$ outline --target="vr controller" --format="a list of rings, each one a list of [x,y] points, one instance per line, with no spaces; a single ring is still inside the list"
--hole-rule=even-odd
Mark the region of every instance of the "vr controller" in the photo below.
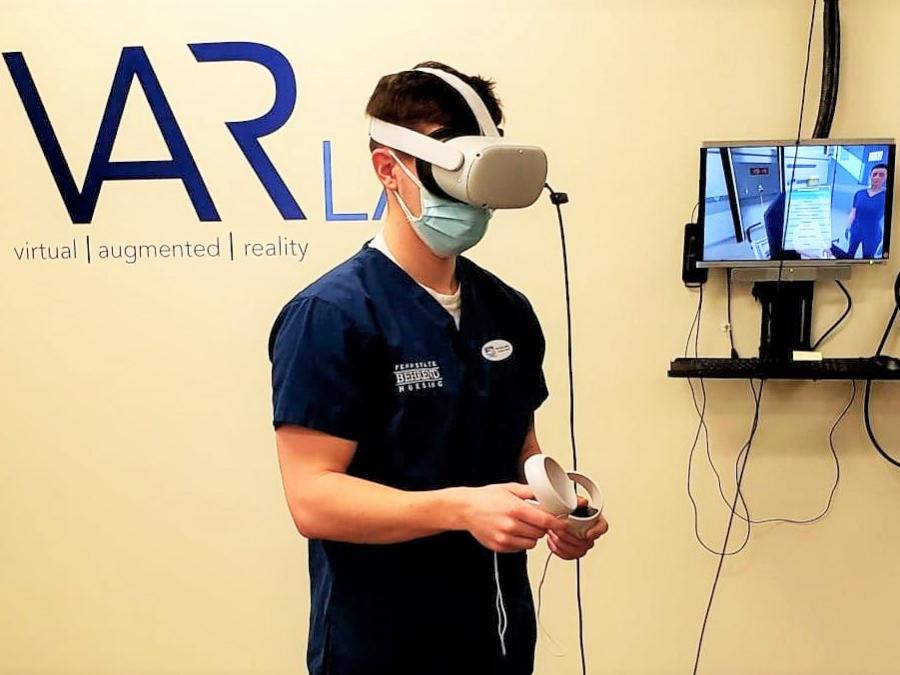
[[[581,539],[601,517],[603,506],[602,493],[597,485],[586,475],[574,471],[566,472],[553,458],[543,454],[535,454],[528,458],[523,466],[527,483],[534,493],[536,500],[525,500],[529,503],[557,517],[567,519],[569,532]],[[578,508],[578,503],[575,484],[584,488],[589,495],[587,507]]]

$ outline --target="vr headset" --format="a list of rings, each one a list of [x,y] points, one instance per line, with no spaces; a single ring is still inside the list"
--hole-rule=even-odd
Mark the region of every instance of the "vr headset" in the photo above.
[[[454,88],[464,99],[476,118],[480,131],[478,136],[464,135],[440,139],[448,130],[440,130],[431,136],[375,118],[371,119],[369,135],[372,140],[415,157],[418,176],[427,189],[438,195],[476,206],[494,209],[524,208],[531,205],[538,199],[545,183],[547,172],[547,158],[542,148],[511,142],[502,137],[482,99],[470,85],[454,75],[439,69],[418,68],[415,70],[435,75]]]

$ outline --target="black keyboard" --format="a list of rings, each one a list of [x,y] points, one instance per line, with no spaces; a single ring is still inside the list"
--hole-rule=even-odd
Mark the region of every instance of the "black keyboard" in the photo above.
[[[678,358],[673,361],[668,372],[669,377],[742,379],[757,378],[761,379],[866,380],[900,380],[900,359],[886,356],[865,358],[834,358],[817,361],[801,361],[751,358],[743,359],[719,358]]]

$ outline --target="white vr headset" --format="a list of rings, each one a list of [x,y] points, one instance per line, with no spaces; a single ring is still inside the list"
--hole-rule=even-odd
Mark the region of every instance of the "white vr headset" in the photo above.
[[[375,118],[371,119],[369,135],[374,142],[416,157],[419,177],[429,190],[471,205],[493,209],[520,208],[529,206],[537,200],[545,184],[547,169],[547,157],[540,147],[514,143],[502,137],[482,99],[472,87],[458,77],[442,70],[429,68],[415,69],[439,77],[461,94],[477,120],[481,136],[458,136],[442,140]]]

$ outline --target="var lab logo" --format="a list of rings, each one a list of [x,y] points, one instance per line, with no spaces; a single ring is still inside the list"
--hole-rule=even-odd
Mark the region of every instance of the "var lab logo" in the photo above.
[[[175,179],[181,181],[200,221],[221,221],[220,216],[144,47],[135,46],[122,49],[83,185],[79,191],[23,52],[4,52],[3,56],[23,106],[72,223],[91,223],[103,183],[107,181]],[[285,56],[269,45],[247,42],[192,43],[188,46],[197,62],[251,62],[266,68],[274,79],[275,99],[269,111],[257,119],[225,122],[226,126],[284,220],[301,220],[307,217],[258,140],[275,132],[288,121],[296,105],[297,87],[293,69]],[[167,160],[111,161],[111,154],[134,79],[142,88],[171,158]],[[326,219],[332,221],[367,220],[367,213],[338,213],[334,212],[331,154],[331,141],[323,142],[323,166]],[[371,217],[380,219],[387,204],[383,192]]]

